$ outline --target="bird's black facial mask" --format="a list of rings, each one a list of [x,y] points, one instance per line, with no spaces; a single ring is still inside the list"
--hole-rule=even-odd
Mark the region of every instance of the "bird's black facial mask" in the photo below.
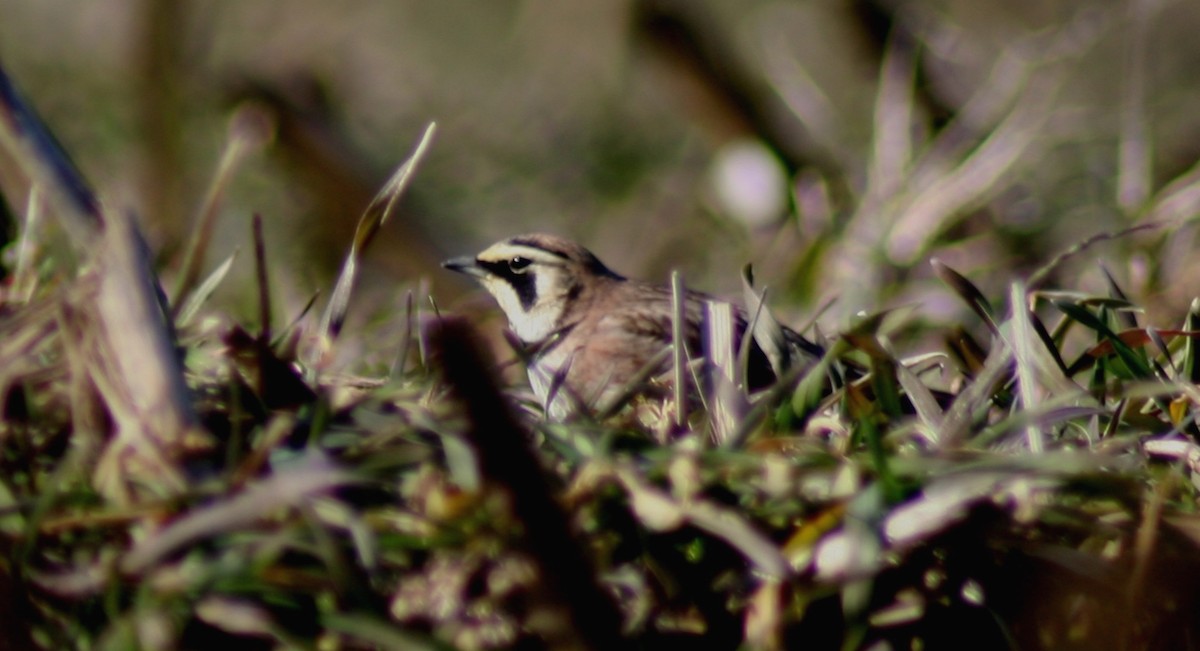
[[[524,311],[528,312],[537,300],[536,275],[520,271],[514,271],[508,260],[492,261],[477,260],[476,263],[492,275],[500,278],[512,286]]]

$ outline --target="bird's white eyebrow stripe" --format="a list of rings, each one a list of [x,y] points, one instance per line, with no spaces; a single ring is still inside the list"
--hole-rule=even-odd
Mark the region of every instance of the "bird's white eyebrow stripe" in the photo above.
[[[544,247],[534,240],[522,239],[514,239],[507,242],[510,244],[516,246],[524,247],[544,252],[563,259],[567,259],[568,255],[560,251],[549,249]]]

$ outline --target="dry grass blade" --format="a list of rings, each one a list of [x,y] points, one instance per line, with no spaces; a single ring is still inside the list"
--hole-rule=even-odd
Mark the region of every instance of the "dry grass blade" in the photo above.
[[[436,124],[431,123],[426,129],[411,155],[396,171],[370,203],[359,220],[351,248],[343,264],[328,305],[322,317],[319,329],[321,341],[317,349],[317,359],[322,355],[339,332],[347,312],[350,298],[357,275],[359,259],[387,219],[391,216],[400,198],[410,182],[414,171],[423,158],[436,130]]]
[[[219,265],[188,295],[187,299],[178,309],[175,323],[177,328],[181,328],[189,324],[227,275],[231,268],[237,253],[236,251]]]
[[[1035,362],[1036,351],[1034,347],[1034,339],[1027,309],[1027,298],[1024,286],[1019,282],[1014,282],[1010,291],[1010,307],[1012,314],[1012,328],[1010,346],[1014,353],[1019,394],[1023,408],[1027,410],[1033,410],[1037,408],[1040,398]],[[1031,452],[1040,453],[1044,450],[1044,433],[1031,424],[1026,431],[1027,444]]]
[[[159,303],[147,253],[132,223],[121,218],[108,222],[98,259],[100,284],[96,299],[97,326],[102,330],[104,341],[91,374],[98,387],[109,387],[104,397],[110,409],[129,416],[125,423],[119,423],[117,437],[109,443],[99,463],[96,480],[109,496],[126,502],[130,497],[127,486],[140,480],[158,481],[160,469],[143,468],[139,459],[161,459],[171,463],[177,461],[200,434],[190,395]]]
[[[37,285],[37,275],[35,263],[36,236],[41,227],[43,202],[37,185],[30,188],[24,222],[17,250],[17,259],[13,275],[11,296],[13,300],[19,303],[27,303],[33,295]]]
[[[93,245],[104,221],[98,200],[72,161],[33,109],[23,98],[4,68],[0,65],[0,145],[43,193],[59,215],[67,224],[67,230],[74,244],[81,250],[86,251]]]
[[[999,329],[993,318],[993,309],[989,302],[980,290],[967,278],[936,258],[929,261],[936,276],[954,290],[959,296],[984,322],[994,334],[999,334]]]
[[[244,529],[262,521],[282,508],[296,508],[315,496],[351,482],[352,478],[344,471],[332,465],[321,453],[311,453],[303,459],[273,473],[265,479],[249,486],[246,490],[225,500],[195,509],[158,532],[134,545],[121,559],[119,565],[121,572],[134,575],[144,573],[177,551],[200,540],[228,532]]]
[[[966,517],[971,507],[979,502],[992,499],[1003,485],[1016,479],[1013,472],[977,471],[937,479],[924,486],[920,495],[890,512],[882,526],[883,534],[889,546],[894,549],[905,549],[919,544],[958,521]]]
[[[976,144],[981,125],[996,124],[1004,118],[1004,113],[1019,100],[1017,96],[1028,87],[1029,76],[1033,69],[1028,58],[1018,53],[1012,48],[1007,48],[998,56],[988,72],[987,78],[960,108],[950,122],[938,132],[912,173],[915,187],[926,187],[944,174]]]
[[[755,567],[758,572],[770,578],[784,578],[790,574],[790,567],[778,546],[769,538],[759,531],[736,510],[722,507],[707,501],[691,501],[683,503],[683,514],[693,525],[710,533],[726,542],[745,556]]]
[[[255,260],[255,268],[259,302],[260,328],[258,338],[260,346],[268,346],[271,340],[271,310],[270,287],[268,277],[265,247],[261,215],[257,213],[253,217],[252,226]]]
[[[188,298],[195,287],[199,277],[225,194],[242,161],[268,140],[273,127],[262,112],[248,106],[243,106],[236,112],[231,120],[225,145],[212,181],[205,195],[193,233],[188,239],[188,247],[185,253],[171,302],[177,315],[181,305]]]
[[[1089,237],[1056,256],[1051,261],[1034,272],[1028,279],[1027,284],[1030,290],[1038,290],[1050,277],[1053,272],[1066,261],[1079,254],[1098,243],[1127,236],[1135,233],[1159,228],[1161,224],[1157,222],[1150,222],[1113,232],[1102,232]]]
[[[971,423],[977,411],[990,401],[995,389],[1011,371],[1012,355],[1011,349],[1000,340],[996,340],[982,367],[973,380],[955,399],[944,419],[938,434],[939,443],[945,448],[952,448],[961,444],[971,429]]]
[[[43,300],[23,306],[19,312],[0,321],[0,395],[7,395],[10,388],[24,381],[41,367],[39,360],[47,355],[59,327],[55,320],[58,300]]]
[[[1128,599],[1134,604],[1144,597],[1146,587],[1146,576],[1163,522],[1163,513],[1170,495],[1175,491],[1180,478],[1180,474],[1177,469],[1154,487],[1153,491],[1142,505],[1141,521],[1134,539],[1133,558],[1134,566],[1128,588]]]
[[[895,365],[897,379],[913,406],[919,419],[932,432],[937,432],[941,426],[944,415],[942,409],[931,391],[906,364],[901,362]]]
[[[737,357],[734,352],[735,344],[734,317],[733,306],[727,303],[708,300],[705,304],[706,314],[705,350],[708,358],[708,386],[710,393],[709,401],[714,442],[719,445],[726,445],[749,410],[749,403],[739,389]]]
[[[748,313],[752,315],[751,330],[753,340],[765,354],[776,376],[781,376],[790,365],[791,361],[790,349],[784,330],[765,305],[764,298],[753,289],[752,269],[748,266],[743,269],[742,278],[743,298]]]
[[[673,429],[680,430],[686,425],[688,412],[686,371],[687,361],[686,339],[685,290],[681,274],[674,270],[671,275],[672,305],[672,318],[671,322],[673,387],[674,394],[672,416]]]
[[[416,316],[414,302],[414,295],[411,289],[405,291],[403,329],[400,341],[400,347],[395,358],[389,368],[388,378],[402,377],[405,373],[415,330],[415,320]]]

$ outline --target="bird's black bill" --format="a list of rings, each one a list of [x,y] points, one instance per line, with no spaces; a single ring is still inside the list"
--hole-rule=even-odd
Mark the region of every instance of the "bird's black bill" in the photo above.
[[[477,277],[484,275],[485,272],[474,258],[467,256],[446,260],[441,263],[442,267],[449,270]]]

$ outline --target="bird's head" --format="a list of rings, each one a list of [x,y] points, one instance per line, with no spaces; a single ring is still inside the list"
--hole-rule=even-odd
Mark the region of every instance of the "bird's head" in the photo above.
[[[586,248],[560,237],[538,233],[513,237],[497,242],[475,256],[455,258],[441,263],[445,268],[472,276],[498,301],[516,335],[527,343],[538,343],[565,325],[564,321],[572,306],[587,291],[598,284],[622,278],[610,270]]]

